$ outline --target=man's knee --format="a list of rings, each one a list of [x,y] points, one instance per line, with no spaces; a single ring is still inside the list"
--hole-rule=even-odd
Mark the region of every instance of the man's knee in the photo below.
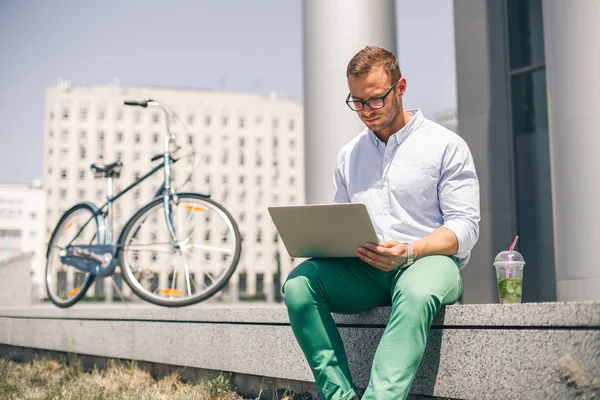
[[[282,288],[285,303],[288,309],[297,309],[301,308],[312,300],[315,293],[314,288],[316,284],[315,279],[318,274],[318,262],[314,260],[307,260],[296,267],[289,275]]]

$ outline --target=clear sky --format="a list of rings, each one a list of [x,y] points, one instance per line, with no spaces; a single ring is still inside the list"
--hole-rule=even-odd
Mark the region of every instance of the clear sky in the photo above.
[[[63,78],[75,85],[110,83],[116,78],[124,85],[151,85],[249,91],[265,93],[275,89],[302,103],[302,39],[301,0],[111,0],[0,0],[0,182],[29,182],[42,177],[45,88],[56,84],[57,78]],[[430,118],[439,110],[456,108],[455,60],[452,0],[397,0],[398,55],[403,74],[408,79],[407,108],[419,107]]]

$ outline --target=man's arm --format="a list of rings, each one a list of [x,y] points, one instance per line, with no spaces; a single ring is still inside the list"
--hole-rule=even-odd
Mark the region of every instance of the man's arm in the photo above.
[[[334,203],[350,203],[351,201],[348,192],[346,180],[345,175],[345,159],[343,149],[341,149],[337,157],[336,167],[334,173],[334,186],[335,190]]]

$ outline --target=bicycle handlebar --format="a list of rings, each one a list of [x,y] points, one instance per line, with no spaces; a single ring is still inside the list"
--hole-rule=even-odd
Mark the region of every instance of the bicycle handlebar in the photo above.
[[[145,108],[148,106],[148,102],[152,101],[153,100],[147,100],[142,102],[134,101],[124,101],[124,104],[128,106],[137,106]]]

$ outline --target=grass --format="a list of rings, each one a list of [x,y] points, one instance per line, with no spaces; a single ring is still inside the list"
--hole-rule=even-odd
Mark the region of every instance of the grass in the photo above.
[[[126,363],[110,361],[106,369],[100,370],[84,371],[79,362],[72,356],[67,363],[54,360],[36,360],[26,363],[20,363],[0,358],[0,399],[7,400],[165,400],[242,400],[245,399],[233,391],[231,382],[228,376],[220,375],[215,379],[193,383],[184,383],[178,372],[159,379],[153,378],[148,372],[138,368],[135,362]],[[285,393],[281,396],[281,400],[294,400],[297,395]]]

